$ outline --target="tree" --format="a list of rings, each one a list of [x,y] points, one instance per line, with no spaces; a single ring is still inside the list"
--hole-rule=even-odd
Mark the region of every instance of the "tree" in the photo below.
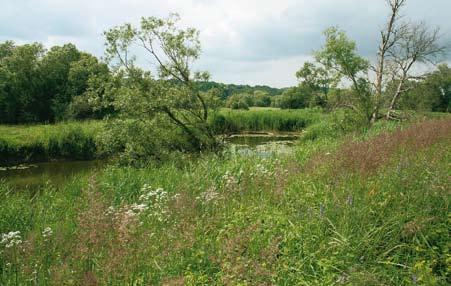
[[[374,106],[371,120],[373,123],[377,120],[382,101],[382,95],[386,63],[386,56],[389,52],[392,47],[397,43],[399,39],[401,34],[403,34],[406,27],[405,25],[401,25],[398,27],[399,14],[400,10],[405,4],[407,0],[386,0],[391,9],[391,13],[385,29],[380,32],[381,39],[377,55],[377,63],[375,67],[372,67],[376,74],[375,84],[374,85],[375,89],[375,93]]]
[[[65,44],[64,46],[53,46],[43,58],[40,64],[41,81],[43,85],[43,92],[45,96],[43,102],[52,107],[48,111],[47,118],[56,119],[63,119],[65,111],[72,99],[72,95],[69,90],[70,89],[69,84],[68,77],[72,62],[77,62],[80,58],[80,53],[74,44]]]
[[[44,95],[41,89],[42,83],[40,79],[39,64],[45,52],[43,46],[37,43],[18,46],[11,42],[6,42],[0,45],[0,108],[2,108],[0,114],[0,121],[8,123],[31,122],[39,121],[45,118],[45,103],[42,102]]]
[[[432,103],[432,111],[445,112],[451,112],[451,68],[446,64],[442,64],[438,66],[437,70],[427,75],[424,84],[427,88],[433,95],[436,100]]]
[[[408,80],[405,84],[404,90],[406,90],[405,94],[401,97],[398,103],[398,106],[404,109],[418,110],[440,112],[451,112],[451,70],[446,63],[438,66],[436,70],[430,73],[426,74],[423,78],[419,79]],[[389,94],[394,94],[399,84],[398,81],[395,81],[387,87]]]
[[[392,94],[386,117],[388,119],[390,119],[397,102],[402,94],[406,91],[405,87],[408,80],[418,77],[411,74],[412,69],[416,63],[430,63],[435,64],[437,59],[445,50],[445,48],[439,44],[439,29],[432,30],[427,27],[424,23],[420,22],[421,23],[410,24],[405,27],[400,34],[398,39],[393,45],[389,51],[389,60],[393,63],[393,67],[391,71],[391,77],[397,81],[398,85],[393,95]]]
[[[94,56],[78,51],[73,44],[52,47],[48,52],[40,43],[29,44],[18,46],[10,41],[0,44],[0,122],[13,123],[40,122],[51,122],[64,118],[68,107],[73,98],[85,92],[89,78],[100,73],[108,73],[107,65],[100,63]]]
[[[408,0],[387,0],[391,12],[386,26],[381,32],[381,41],[379,46],[376,65],[371,67],[369,61],[361,57],[357,53],[356,43],[348,38],[343,31],[331,27],[325,32],[326,44],[316,55],[317,62],[327,70],[333,70],[337,72],[340,78],[344,78],[351,83],[353,94],[350,102],[346,106],[358,111],[369,124],[374,123],[380,116],[380,110],[383,104],[388,102],[386,118],[389,119],[401,95],[406,92],[407,84],[410,80],[417,78],[412,72],[417,63],[431,63],[436,64],[439,57],[445,50],[439,43],[439,29],[432,30],[423,23],[400,22],[400,12]],[[315,65],[309,64],[302,71],[301,75],[304,83],[316,83],[311,79],[315,73]],[[392,94],[387,94],[391,91],[386,87],[394,82],[398,83]],[[371,70],[375,72],[374,76],[370,75]]]
[[[171,14],[169,18],[163,19],[152,17],[142,18],[139,27],[134,27],[130,24],[125,24],[111,29],[105,32],[106,42],[106,52],[108,60],[115,65],[115,73],[124,77],[124,84],[120,96],[116,99],[115,108],[121,112],[126,117],[155,122],[162,116],[169,120],[174,126],[181,129],[188,138],[193,148],[200,150],[206,148],[213,148],[218,144],[208,123],[208,116],[215,106],[208,95],[199,91],[199,83],[208,80],[209,76],[207,72],[192,72],[192,63],[199,58],[200,52],[199,32],[192,28],[185,29],[178,27],[179,15]],[[156,76],[150,70],[144,71],[136,65],[136,57],[133,53],[138,47],[147,53],[148,59],[157,66]]]
[[[271,104],[271,97],[267,92],[260,90],[255,90],[253,94],[254,102],[254,106],[261,107],[269,107]]]
[[[317,104],[323,106],[328,102],[328,95],[330,90],[336,86],[339,80],[338,74],[331,69],[328,69],[318,63],[316,64],[309,62],[305,62],[303,66],[300,70],[296,72],[296,76],[301,85],[305,90],[309,89],[312,94],[318,95],[318,98],[316,100]]]
[[[303,88],[297,87],[287,88],[281,95],[275,97],[275,106],[284,109],[298,109],[307,107],[310,100],[309,94],[306,92],[301,89]]]
[[[317,61],[327,69],[332,70],[337,73],[337,79],[344,78],[351,83],[352,90],[355,96],[356,100],[347,102],[343,107],[351,108],[364,118],[367,123],[370,121],[372,114],[372,96],[368,79],[367,74],[369,67],[369,62],[365,59],[357,54],[357,50],[356,43],[348,38],[345,32],[333,27],[326,30],[324,34],[326,38],[326,42],[323,48],[315,54]]]
[[[226,106],[233,109],[244,109],[248,110],[250,106],[251,107],[255,105],[255,99],[251,94],[247,93],[237,93],[239,94],[234,94],[227,99]]]
[[[67,78],[67,88],[66,92],[71,99],[70,103],[64,109],[64,116],[68,118],[80,119],[91,118],[95,118],[99,119],[108,114],[114,113],[111,104],[111,99],[105,98],[105,90],[112,92],[111,87],[113,83],[113,79],[108,68],[107,64],[101,62],[95,57],[86,53],[81,53],[78,61],[71,63]]]

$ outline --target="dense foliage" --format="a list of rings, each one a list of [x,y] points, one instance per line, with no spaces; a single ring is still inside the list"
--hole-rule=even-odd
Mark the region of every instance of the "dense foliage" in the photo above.
[[[451,112],[451,69],[446,63],[438,66],[437,70],[434,71],[425,75],[423,79],[418,81],[411,81],[408,83],[408,87],[405,94],[401,99],[397,107],[401,109],[420,110],[424,111],[447,112]]]
[[[214,89],[218,90],[219,92],[218,96],[223,100],[227,100],[231,96],[235,94],[243,94],[241,93],[253,94],[258,91],[263,92],[271,96],[274,96],[282,93],[286,88],[276,88],[263,85],[252,86],[248,85],[227,84],[214,82],[210,81],[206,81],[199,84],[199,89],[205,92]]]
[[[53,122],[64,118],[68,115],[66,112],[69,105],[76,97],[87,91],[90,80],[107,75],[109,71],[106,65],[99,62],[97,58],[87,53],[79,51],[74,45],[55,46],[47,50],[39,43],[21,45],[17,45],[9,41],[0,44],[0,123],[49,122]]]

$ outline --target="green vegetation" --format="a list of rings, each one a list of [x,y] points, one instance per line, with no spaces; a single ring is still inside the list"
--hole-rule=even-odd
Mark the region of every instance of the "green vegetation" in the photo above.
[[[137,157],[139,151],[143,152],[144,142],[158,142],[154,145],[149,145],[150,152],[160,151],[159,155],[163,156],[162,150],[173,149],[183,150],[189,143],[183,141],[182,130],[176,129],[171,133],[167,132],[159,143],[154,137],[157,131],[148,126],[146,122],[142,123],[138,120],[117,121],[108,128],[104,126],[111,123],[102,121],[87,121],[69,122],[50,125],[7,125],[0,126],[0,150],[1,158],[0,165],[9,165],[27,162],[36,162],[60,159],[84,160],[104,156],[115,156],[119,152],[124,152],[122,156]],[[310,125],[316,123],[323,119],[330,117],[318,109],[290,110],[282,110],[275,108],[253,108],[248,111],[239,111],[227,109],[223,109],[209,118],[209,128],[218,135],[254,131],[290,132],[300,132]],[[163,124],[160,118],[159,124]],[[116,136],[119,132],[122,136]],[[140,149],[136,152],[134,148]]]
[[[301,131],[307,126],[327,116],[318,109],[288,110],[283,110],[272,108],[254,108],[249,111],[232,110],[228,109],[222,109],[219,113],[212,117],[211,124],[214,131],[218,134],[238,133],[248,131]]]
[[[220,99],[225,101],[231,96],[235,94],[254,94],[257,92],[262,92],[271,96],[275,96],[281,94],[286,88],[276,88],[263,85],[252,86],[246,85],[228,84],[220,83],[209,81],[199,83],[199,89],[204,92],[207,92],[213,89],[218,91],[218,95]]]
[[[99,121],[87,121],[83,122],[72,122],[49,125],[0,125],[0,166],[11,165],[26,162],[32,162],[47,161],[51,159],[72,159],[76,160],[85,159],[92,159],[96,157],[97,152],[95,136],[102,130],[104,124]]]
[[[112,159],[85,173],[54,185],[51,181],[31,187],[21,187],[5,180],[0,182],[0,285],[449,285],[451,275],[449,198],[451,147],[451,121],[450,112],[451,72],[446,64],[420,78],[412,75],[416,64],[434,62],[445,49],[439,44],[438,32],[416,22],[398,23],[405,0],[387,1],[391,12],[387,27],[383,29],[375,65],[358,53],[357,44],[336,26],[325,31],[325,45],[296,74],[300,85],[284,89],[217,84],[210,81],[208,72],[193,71],[193,67],[201,52],[199,31],[179,25],[179,15],[171,14],[168,18],[144,17],[138,25],[122,24],[104,32],[106,52],[105,63],[69,44],[45,50],[41,44],[16,45],[11,42],[0,43],[0,123],[42,123],[38,125],[0,125],[0,171],[4,174],[28,166],[2,167],[22,163],[65,159],[88,160],[108,156]],[[225,148],[222,139],[233,133],[269,133],[286,132],[283,141],[295,133],[299,136],[292,153],[244,154]],[[98,120],[89,121],[67,121],[87,118]],[[146,69],[136,62],[149,62]]]
[[[42,44],[37,43],[21,45],[16,45],[11,40],[0,44],[0,123],[7,123],[11,124],[35,122],[52,122],[70,117],[68,113],[71,103],[88,90],[89,85],[97,79],[105,80],[109,73],[108,66],[104,63],[99,62],[97,58],[89,54],[80,51],[72,44],[67,44],[63,46],[55,46],[47,51]],[[76,116],[76,112],[70,116]],[[93,113],[88,115],[94,117]]]
[[[334,139],[318,136],[315,140],[303,139],[294,156],[262,159],[257,157],[221,157],[210,155],[194,160],[180,160],[168,162],[162,166],[139,169],[113,166],[86,177],[75,178],[59,189],[49,186],[44,187],[31,198],[26,191],[16,192],[5,184],[0,186],[0,232],[4,233],[0,253],[0,283],[8,285],[32,283],[56,285],[60,284],[195,285],[328,285],[332,284],[367,285],[446,285],[449,274],[449,209],[448,198],[451,122],[448,118],[404,125],[380,123],[369,131],[349,137],[338,136]]]

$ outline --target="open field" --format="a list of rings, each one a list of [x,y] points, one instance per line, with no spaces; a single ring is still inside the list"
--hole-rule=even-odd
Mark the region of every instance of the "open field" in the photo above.
[[[0,233],[5,233],[0,248],[0,284],[77,285],[446,285],[449,278],[449,198],[451,147],[451,121],[447,119],[432,119],[404,124],[381,122],[368,132],[351,135],[341,135],[318,131],[317,136],[304,138],[293,155],[268,158],[204,156],[195,160],[170,161],[162,166],[139,169],[113,166],[86,176],[77,177],[58,189],[49,185],[32,195],[25,191],[16,191],[5,184],[0,185]]]

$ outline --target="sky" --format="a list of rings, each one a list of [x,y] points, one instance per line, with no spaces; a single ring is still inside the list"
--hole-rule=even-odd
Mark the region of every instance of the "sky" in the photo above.
[[[313,51],[319,49],[323,43],[322,31],[331,26],[337,26],[346,31],[349,37],[357,42],[360,54],[371,59],[375,56],[378,43],[379,30],[383,27],[389,12],[385,0],[0,0],[0,41],[13,40],[20,44],[38,41],[47,47],[72,42],[80,49],[101,57],[104,53],[104,41],[102,33],[107,29],[127,22],[137,24],[142,16],[166,17],[171,11],[181,15],[181,25],[197,28],[200,32],[202,55],[195,65],[195,70],[206,70],[210,72],[213,80],[218,82],[283,87],[296,85],[295,73],[305,61],[309,60]],[[451,43],[451,22],[448,15],[451,10],[451,0],[407,0],[407,5],[402,13],[404,18],[424,22],[433,27],[437,26],[441,28],[443,42]]]

